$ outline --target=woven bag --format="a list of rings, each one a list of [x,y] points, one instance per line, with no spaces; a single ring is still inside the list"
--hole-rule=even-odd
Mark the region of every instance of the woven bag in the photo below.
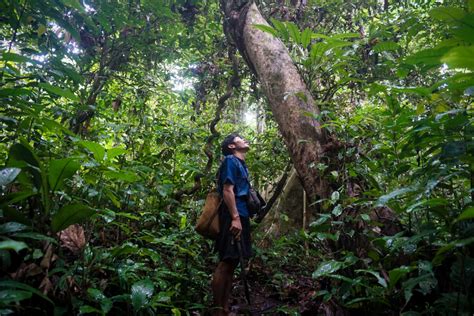
[[[207,238],[212,239],[216,239],[218,235],[220,230],[219,219],[219,210],[222,203],[222,199],[217,191],[213,188],[208,194],[206,198],[204,206],[201,214],[196,223],[195,230],[201,235]]]

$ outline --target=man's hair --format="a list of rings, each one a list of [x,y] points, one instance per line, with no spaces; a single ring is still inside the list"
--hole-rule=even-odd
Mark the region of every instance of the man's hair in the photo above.
[[[233,143],[235,138],[238,137],[242,137],[237,133],[233,133],[226,136],[221,145],[222,154],[225,156],[234,154],[233,153],[233,151],[230,147],[229,149],[229,145]]]

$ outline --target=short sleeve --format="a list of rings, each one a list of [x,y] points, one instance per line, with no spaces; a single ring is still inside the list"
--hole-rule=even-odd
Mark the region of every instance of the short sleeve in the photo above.
[[[235,160],[230,157],[226,157],[223,163],[220,176],[220,183],[222,183],[222,185],[227,184],[231,184],[235,186],[238,175],[238,170],[239,170]]]

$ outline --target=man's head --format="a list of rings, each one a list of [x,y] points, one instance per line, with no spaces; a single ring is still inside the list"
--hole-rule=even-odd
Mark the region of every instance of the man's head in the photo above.
[[[238,133],[232,133],[225,138],[221,145],[222,153],[225,156],[234,154],[236,151],[241,152],[246,152],[249,150],[249,146],[248,142],[241,137]]]

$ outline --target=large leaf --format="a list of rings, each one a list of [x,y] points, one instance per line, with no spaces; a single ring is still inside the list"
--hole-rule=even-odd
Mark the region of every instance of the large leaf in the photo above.
[[[329,275],[345,267],[345,263],[333,260],[329,260],[329,261],[322,262],[314,272],[313,271],[312,277],[316,279],[317,278]]]
[[[452,49],[441,58],[441,61],[445,63],[452,68],[462,68],[467,69],[474,70],[474,46],[459,46],[461,47],[456,47]]]
[[[389,271],[389,284],[390,288],[393,288],[401,278],[415,268],[405,266],[401,266],[401,267],[393,269],[394,270]]]
[[[89,296],[95,301],[99,303],[100,303],[102,311],[106,314],[110,311],[113,305],[113,303],[110,298],[106,297],[103,293],[103,292],[98,289],[94,288],[89,288],[87,291]]]
[[[1,281],[0,282],[0,288],[5,288],[10,289],[14,288],[27,291],[40,297],[45,300],[54,305],[53,301],[52,301],[40,291],[26,284],[11,280],[3,280]]]
[[[67,98],[74,101],[79,102],[80,100],[72,91],[68,89],[64,89],[47,83],[39,83],[39,86],[48,92],[52,94]]]
[[[271,34],[276,37],[278,33],[275,29],[268,25],[258,24],[254,24],[253,27],[267,33]]]
[[[93,153],[95,160],[100,161],[102,161],[104,158],[106,152],[104,147],[101,145],[95,142],[89,141],[80,141],[79,144],[86,148]]]
[[[107,160],[112,160],[116,157],[127,153],[127,150],[123,148],[117,147],[116,148],[112,148],[107,150]]]
[[[63,187],[63,180],[72,177],[76,171],[80,168],[80,163],[72,158],[66,158],[64,159],[52,160],[49,165],[48,178],[50,187],[53,192]]]
[[[455,7],[438,7],[433,9],[429,12],[429,13],[431,17],[440,21],[450,22],[459,20],[463,18],[466,13],[463,9]]]
[[[28,248],[27,244],[23,242],[12,240],[7,240],[3,241],[0,241],[0,250],[13,250],[17,252],[17,253],[23,249],[24,249]]]
[[[43,182],[43,175],[42,168],[40,162],[38,158],[29,145],[25,143],[17,143],[10,147],[9,155],[8,166],[15,167],[26,168],[33,176],[35,185],[38,189],[42,186]]]
[[[305,49],[309,45],[311,41],[312,33],[311,29],[307,28],[301,33],[301,44]]]
[[[149,303],[154,291],[154,286],[150,279],[146,279],[137,282],[132,285],[131,292],[131,296],[132,304],[136,312],[142,308],[146,307]]]
[[[27,291],[18,290],[6,289],[8,290],[4,290],[0,291],[0,301],[4,304],[16,303],[21,301],[27,299],[31,298],[32,294],[31,292]]]
[[[374,51],[380,53],[380,52],[389,51],[394,51],[400,48],[399,44],[395,43],[397,42],[389,41],[385,41],[387,42],[381,42],[375,45],[373,48]]]
[[[6,61],[10,61],[18,63],[25,63],[27,62],[37,64],[40,62],[31,59],[27,57],[14,53],[10,52],[3,52],[2,55],[2,60]]]
[[[376,271],[365,269],[357,269],[359,270],[355,270],[355,272],[368,273],[374,276],[377,280],[379,284],[385,288],[387,288],[387,284],[386,280],[382,277],[381,278],[380,274]]]
[[[429,49],[423,50],[409,56],[405,60],[405,62],[412,65],[423,65],[429,68],[434,67],[441,66],[442,64],[441,58],[449,51],[450,47],[438,47],[440,48]]]
[[[12,182],[17,176],[20,173],[21,169],[17,168],[3,168],[5,169],[0,170],[0,186],[4,186]]]
[[[63,207],[59,210],[57,214],[55,214],[52,220],[51,226],[54,232],[57,232],[62,230],[73,224],[78,223],[92,216],[96,212],[88,206],[81,204],[72,204]]]
[[[457,221],[455,222],[464,220],[473,219],[474,217],[474,206],[470,206],[472,207],[469,207],[460,214],[456,220]]]
[[[381,206],[385,205],[391,200],[402,195],[406,194],[406,193],[414,191],[414,188],[408,187],[409,188],[404,188],[398,189],[380,197],[377,202],[376,204],[377,206]]]
[[[20,223],[14,222],[8,222],[1,225],[0,226],[0,234],[4,234],[18,232],[26,229],[29,226]]]

